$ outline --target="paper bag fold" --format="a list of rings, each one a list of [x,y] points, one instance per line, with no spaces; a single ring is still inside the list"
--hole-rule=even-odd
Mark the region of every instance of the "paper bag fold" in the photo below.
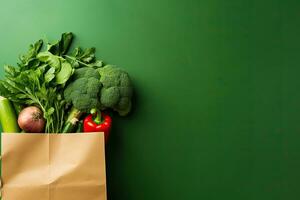
[[[2,133],[2,179],[3,183],[2,194],[2,200],[106,200],[106,185],[105,164],[104,137],[103,133],[83,133],[61,134],[38,134]]]

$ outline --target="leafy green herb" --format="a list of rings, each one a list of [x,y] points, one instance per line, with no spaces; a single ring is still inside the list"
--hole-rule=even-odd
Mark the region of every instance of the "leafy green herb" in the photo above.
[[[72,74],[73,74],[74,70],[71,65],[71,64],[66,61],[65,61],[60,65],[62,66],[60,71],[57,73],[55,79],[56,77],[56,84],[63,84],[67,82]]]
[[[30,45],[28,53],[24,55],[20,56],[20,60],[22,64],[19,65],[24,66],[28,65],[28,64],[31,60],[31,59],[35,57],[42,47],[43,46],[43,42],[42,40],[38,40],[35,44],[31,45]]]
[[[63,55],[67,54],[68,51],[72,42],[73,38],[73,34],[70,32],[66,33],[63,33],[61,38],[62,39],[53,44],[48,44],[47,50],[51,53],[55,55]]]
[[[61,57],[54,55],[49,52],[42,52],[38,54],[37,55],[37,59],[48,64],[52,67],[53,67],[57,70],[60,70],[61,64]]]
[[[74,68],[85,67],[91,67],[98,68],[103,66],[104,65],[102,61],[100,60],[96,60],[95,53],[95,48],[88,48],[83,51],[82,50],[82,49],[78,47],[74,49],[71,55],[65,55],[65,57],[69,59]]]

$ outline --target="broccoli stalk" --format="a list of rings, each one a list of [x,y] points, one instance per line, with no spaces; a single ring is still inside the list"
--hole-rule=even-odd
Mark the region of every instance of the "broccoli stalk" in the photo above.
[[[72,107],[71,111],[69,113],[68,118],[65,124],[64,128],[62,132],[65,133],[69,133],[74,131],[77,123],[79,120],[82,114],[82,112],[74,107]]]

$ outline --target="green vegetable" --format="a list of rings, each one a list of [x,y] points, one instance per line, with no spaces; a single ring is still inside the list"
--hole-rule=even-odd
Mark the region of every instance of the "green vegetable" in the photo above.
[[[73,105],[72,111],[70,113],[63,132],[72,132],[74,129],[78,120],[78,116],[74,115],[74,111],[80,113],[89,111],[90,109],[95,108],[99,106],[99,99],[98,95],[101,88],[101,84],[99,80],[100,76],[96,69],[92,68],[84,67],[86,68],[82,68],[76,69],[71,81],[66,88],[64,92],[64,97],[67,102]]]
[[[47,49],[48,51],[54,55],[63,55],[67,54],[68,51],[72,42],[73,38],[73,34],[71,32],[67,32],[62,34],[61,40],[60,40],[53,44],[48,44]]]
[[[58,56],[54,55],[49,52],[42,52],[38,54],[37,54],[36,58],[40,61],[45,63],[49,65],[51,67],[58,71],[59,69],[60,71],[61,65],[61,60],[62,58]]]
[[[9,100],[8,99],[1,96],[0,97],[0,119],[2,127],[2,131],[6,133],[18,133],[20,130],[17,123],[17,117],[13,106]]]
[[[81,119],[78,123],[77,130],[76,128],[76,133],[84,132],[83,131],[83,122]]]
[[[24,105],[19,103],[13,102],[14,109],[17,115],[19,114],[24,107]]]
[[[35,57],[42,47],[43,45],[43,40],[38,40],[35,44],[31,45],[30,46],[28,51],[27,54],[20,56],[19,58],[21,62],[17,64],[21,67],[19,68],[26,68],[31,66],[35,66],[37,65]]]
[[[119,113],[119,115],[124,116],[130,112],[131,108],[131,99],[133,91],[131,81],[129,77],[128,73],[117,67],[112,65],[107,65],[102,68],[99,68],[98,70],[100,74],[100,81],[103,87],[102,86],[100,97],[100,101],[101,109],[111,108]]]
[[[50,69],[47,71],[45,79],[48,83],[49,82],[55,77],[55,80],[56,84],[63,84],[67,82],[67,81],[70,77],[73,74],[74,70],[69,62],[64,59],[64,58],[54,55],[49,52],[42,52],[38,54],[37,55],[37,59],[43,62],[44,62],[50,66]]]
[[[71,64],[65,61],[63,62],[62,62],[61,66],[61,70],[56,74],[55,79],[56,77],[55,82],[58,84],[65,84],[69,79],[72,74],[73,74],[74,70],[71,65]]]
[[[67,52],[71,43],[73,37],[71,33],[64,33],[58,44],[48,45],[48,50],[52,50],[50,51],[40,52],[43,44],[42,40],[37,41],[36,43],[30,46],[28,53],[20,57],[20,63],[18,63],[18,67],[5,66],[5,80],[0,81],[0,95],[4,96],[15,103],[37,106],[42,110],[46,122],[45,131],[47,133],[57,133],[62,131],[64,120],[64,115],[66,103],[61,94],[63,93],[65,84],[71,76],[74,71],[71,64],[63,57],[61,55]],[[53,50],[57,47],[57,51]]]
[[[71,54],[67,54],[73,41],[73,34],[70,32],[62,34],[61,39],[51,44],[47,44],[46,51],[41,51],[44,42],[40,40],[30,46],[28,52],[24,55],[20,56],[20,61],[17,67],[9,66],[5,66],[5,79],[0,81],[0,94],[13,102],[16,108],[20,106],[37,106],[42,110],[44,119],[46,120],[45,133],[73,132],[82,113],[89,111],[94,108],[102,110],[108,109],[112,109],[118,112],[122,117],[130,113],[131,107],[132,87],[130,79],[127,73],[119,68],[111,65],[104,66],[102,61],[96,59],[95,52],[95,48],[90,48],[82,49],[78,47],[73,50]],[[72,108],[67,119],[64,113],[69,111]]]
[[[82,114],[83,113],[74,107],[72,107],[71,112],[70,110],[69,115],[62,131],[62,133],[69,133],[74,131],[77,126],[77,123]]]
[[[90,68],[81,68],[76,70],[72,78],[70,83],[66,88],[64,92],[64,96],[67,102],[73,104],[73,106],[79,110],[84,112],[96,107],[100,105],[99,104],[98,94],[100,90],[101,86],[101,84],[99,80],[100,76],[96,69]]]
[[[99,60],[96,60],[95,53],[95,48],[88,48],[83,51],[82,52],[81,48],[77,47],[78,48],[75,48],[71,55],[65,55],[65,57],[69,59],[72,64],[74,68],[85,67],[92,67],[96,68],[101,67],[103,66],[103,62]]]

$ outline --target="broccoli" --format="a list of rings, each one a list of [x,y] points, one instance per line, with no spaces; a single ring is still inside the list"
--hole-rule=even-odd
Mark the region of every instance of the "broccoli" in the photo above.
[[[99,99],[98,95],[102,86],[99,80],[100,76],[97,70],[93,68],[85,67],[76,70],[72,77],[71,82],[69,83],[64,91],[64,95],[65,99],[68,103],[73,104],[73,107],[70,112],[64,128],[62,133],[72,132],[76,128],[76,124],[80,117],[83,112],[87,112],[95,108],[99,107]]]
[[[93,109],[97,108],[101,110],[112,109],[118,112],[120,116],[125,116],[130,112],[131,108],[131,99],[133,91],[131,82],[129,76],[126,72],[115,66],[111,65],[107,65],[101,68],[95,69],[91,67],[85,67],[76,69],[71,79],[71,82],[67,86],[64,92],[65,100],[69,103],[73,105],[63,131],[64,133],[71,132],[76,128],[76,124],[80,117],[83,112],[87,112]]]
[[[99,106],[98,94],[101,88],[101,84],[99,80],[100,76],[98,72],[94,68],[90,68],[84,67],[86,68],[81,68],[76,70],[72,78],[73,78],[73,82],[70,83],[65,90],[64,93],[65,100],[69,103],[72,103],[74,107],[81,111],[85,112],[91,110],[89,109],[95,108]]]
[[[125,116],[130,112],[131,108],[131,99],[133,91],[131,81],[129,77],[128,73],[117,67],[112,65],[107,65],[98,69],[100,76],[100,82],[102,83],[102,87],[100,93],[100,102],[101,110],[108,108],[111,108],[119,113],[120,116]]]

